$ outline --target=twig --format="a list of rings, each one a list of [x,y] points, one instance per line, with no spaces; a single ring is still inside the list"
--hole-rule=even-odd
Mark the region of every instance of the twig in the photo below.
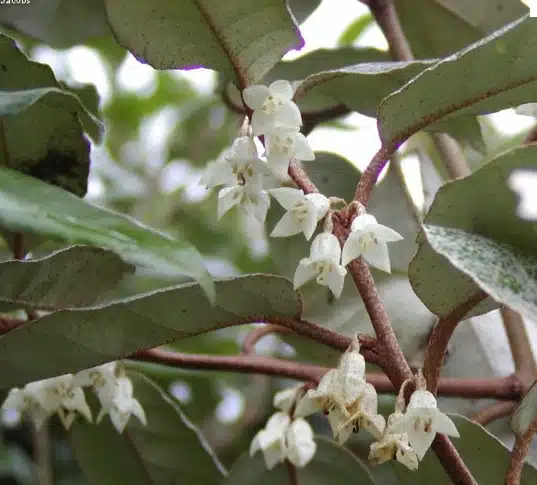
[[[298,479],[297,470],[295,466],[288,460],[286,460],[286,464],[288,472],[289,480],[289,484],[292,485],[298,485]]]
[[[537,432],[537,417],[531,424],[527,431],[520,436],[517,437],[511,454],[511,458],[508,470],[505,479],[505,485],[519,485],[526,458],[527,457],[529,448],[534,437]]]
[[[274,333],[285,333],[283,334],[294,333],[286,327],[278,325],[269,324],[264,326],[255,328],[248,333],[245,338],[242,344],[242,353],[247,355],[250,354],[254,354],[255,350],[255,346],[257,342],[265,336]]]
[[[439,376],[443,363],[448,344],[457,326],[468,312],[489,295],[480,289],[477,293],[457,307],[448,315],[440,319],[438,323],[431,333],[428,346],[426,352],[423,369],[424,369],[424,375],[427,381],[428,388],[431,392],[435,393],[437,389]]]
[[[537,367],[529,339],[524,322],[520,314],[504,306],[500,308],[500,312],[508,340],[515,367],[515,373],[522,382],[527,391],[537,378]]]
[[[473,421],[480,425],[485,426],[494,421],[510,415],[515,408],[519,403],[516,401],[506,401],[502,402],[498,402],[486,407],[477,413],[472,417],[472,421]]]
[[[440,155],[440,157],[451,179],[463,178],[471,174],[471,171],[457,142],[448,135],[444,133],[433,133],[431,136],[434,143]]]
[[[453,444],[445,434],[437,434],[433,442],[431,447],[435,453],[452,482],[457,485],[478,485]]]
[[[394,154],[398,147],[397,145],[391,145],[389,146],[381,147],[377,153],[373,157],[361,176],[355,192],[354,199],[361,203],[365,207],[367,207],[371,194],[380,174],[390,158]]]
[[[289,164],[288,173],[291,178],[300,189],[302,189],[305,194],[312,193],[316,193],[320,191],[318,189],[297,161],[293,159]]]

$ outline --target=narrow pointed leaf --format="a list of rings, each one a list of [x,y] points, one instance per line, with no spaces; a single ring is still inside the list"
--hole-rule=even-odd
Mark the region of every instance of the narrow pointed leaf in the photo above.
[[[424,220],[425,225],[438,226],[448,229],[457,229],[492,241],[491,246],[498,246],[496,255],[507,254],[502,246],[510,247],[513,259],[511,263],[535,256],[537,223],[524,220],[516,216],[517,195],[506,185],[510,174],[517,169],[537,169],[537,145],[516,148],[497,157],[468,177],[448,183],[440,188],[430,209]],[[447,315],[477,293],[482,285],[476,283],[475,274],[471,277],[458,269],[443,256],[434,251],[425,236],[421,235],[418,239],[419,249],[409,267],[409,276],[415,292],[428,308],[440,317]],[[508,280],[513,280],[513,284],[520,285],[521,281],[516,282],[526,271],[531,277],[532,268],[516,265],[508,267],[507,258],[496,264],[489,256],[483,255],[489,260],[491,274],[487,285],[498,284],[510,286]],[[491,299],[487,299],[475,307],[467,316],[482,314],[496,308],[498,304]],[[504,281],[495,281],[501,276]]]
[[[0,376],[0,387],[11,387],[44,378],[95,366],[105,362],[125,357],[141,349],[151,348],[198,334],[241,323],[253,323],[265,318],[292,317],[299,316],[301,312],[301,302],[290,281],[281,277],[265,275],[252,275],[216,282],[216,300],[214,305],[209,305],[200,286],[196,284],[184,284],[95,307],[60,311],[52,313],[9,332],[0,339],[0,365],[3,370]],[[28,359],[27,348],[32,348],[32,358]]]
[[[0,279],[3,283],[0,289],[0,301],[10,304],[14,308],[34,308],[46,310],[89,306],[113,289],[123,276],[134,271],[134,267],[126,263],[117,255],[111,251],[97,247],[85,246],[74,246],[56,252],[45,257],[20,261],[16,260],[0,262]]]
[[[338,445],[333,441],[321,436],[316,436],[317,450],[313,460],[303,468],[297,468],[297,480],[302,485],[343,485],[351,483],[369,484],[373,485],[373,479],[368,469],[358,458],[345,448]],[[260,451],[252,459],[245,454],[240,457],[231,469],[229,475],[222,485],[285,485],[289,483],[289,475],[285,465],[279,465],[271,470],[267,470]]]
[[[61,189],[15,171],[0,167],[0,226],[12,231],[27,231],[71,242],[98,245],[112,250],[128,261],[169,275],[182,274],[193,278],[200,282],[210,298],[213,293],[212,281],[205,268],[201,257],[194,247],[184,241],[179,241],[147,227],[128,217],[90,204]]]
[[[99,425],[76,420],[71,433],[71,439],[77,459],[87,477],[93,485],[115,485],[119,483],[153,484],[184,483],[196,483],[214,485],[220,484],[226,472],[200,433],[184,415],[177,404],[146,376],[135,372],[128,372],[133,384],[134,396],[141,404],[146,414],[147,427],[140,423],[136,417],[132,416],[122,436],[112,427],[107,416]],[[130,463],[130,468],[124,465]]]
[[[303,41],[296,25],[289,13],[285,0],[260,0],[253,2],[246,0],[224,0],[216,2],[209,0],[186,0],[178,2],[174,0],[105,0],[108,20],[119,43],[129,50],[140,60],[148,63],[157,69],[191,69],[203,67],[218,71],[231,80],[240,79],[239,84],[256,83],[290,50],[302,47]]]
[[[378,114],[380,135],[384,144],[400,143],[418,131],[436,122],[445,120],[451,116],[460,116],[474,114],[486,114],[533,101],[537,98],[537,75],[533,67],[537,38],[534,19],[525,17],[512,23],[470,46],[446,58],[431,66],[388,97],[381,103]],[[466,81],[472,79],[471,83]]]

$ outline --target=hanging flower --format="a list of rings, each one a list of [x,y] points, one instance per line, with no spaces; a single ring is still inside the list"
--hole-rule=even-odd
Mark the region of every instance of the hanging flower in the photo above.
[[[274,129],[265,136],[266,153],[268,166],[277,177],[281,179],[286,179],[291,159],[310,161],[315,159],[315,155],[308,142],[306,137],[300,132],[298,128],[292,129],[279,127]]]

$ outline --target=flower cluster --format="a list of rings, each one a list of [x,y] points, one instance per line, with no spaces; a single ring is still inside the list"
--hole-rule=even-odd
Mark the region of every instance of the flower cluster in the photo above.
[[[359,207],[358,215],[352,221],[350,235],[341,250],[339,241],[332,233],[332,214],[330,206],[334,199],[318,193],[305,194],[303,190],[288,187],[270,188],[266,186],[271,174],[281,181],[286,179],[291,160],[314,160],[314,155],[304,135],[299,132],[302,121],[300,110],[293,101],[293,88],[289,82],[281,80],[273,82],[270,86],[254,85],[247,87],[242,94],[244,102],[252,112],[250,128],[251,136],[242,136],[236,139],[231,148],[218,160],[209,164],[200,181],[209,188],[220,187],[218,198],[218,218],[222,216],[235,206],[252,215],[261,223],[265,221],[270,204],[270,195],[276,199],[286,212],[270,233],[270,237],[288,237],[302,233],[308,242],[312,237],[320,220],[325,219],[324,230],[313,239],[309,256],[302,259],[299,263],[294,276],[295,290],[314,278],[317,283],[328,287],[337,299],[341,295],[347,271],[344,267],[360,255],[371,265],[385,272],[391,272],[387,243],[401,240],[402,236],[393,230],[378,223],[374,216],[365,213],[365,208]],[[259,156],[254,136],[263,137],[265,148],[264,160]]]
[[[95,392],[101,404],[101,409],[97,418],[97,424],[108,413],[112,423],[120,434],[124,429],[131,415],[135,415],[142,423],[146,425],[146,419],[144,411],[140,404],[133,396],[133,388],[131,380],[122,372],[117,372],[115,361],[74,374],[68,374],[29,383],[22,389],[12,388],[2,406],[3,410],[13,410],[21,413],[26,413],[39,429],[51,415],[57,414],[65,428],[69,429],[79,413],[88,421],[92,421],[91,411],[86,401],[83,387],[90,386]]]
[[[311,461],[316,451],[317,446],[313,438],[313,431],[308,422],[303,419],[292,419],[289,412],[294,408],[297,393],[301,389],[293,388],[277,393],[274,398],[274,406],[280,410],[272,415],[267,422],[266,426],[255,435],[250,447],[250,457],[258,451],[262,451],[267,469],[271,469],[278,464],[287,460],[297,467],[304,467]]]
[[[395,459],[411,470],[416,470],[437,433],[444,433],[457,438],[459,434],[452,420],[438,409],[436,399],[425,387],[421,371],[416,378],[416,390],[412,393],[408,406],[404,405],[404,385],[396,402],[395,412],[390,415],[387,421],[378,412],[378,401],[375,388],[365,381],[365,361],[359,350],[359,344],[356,338],[338,362],[338,366],[324,375],[316,389],[309,389],[296,403],[292,421],[288,413],[295,401],[297,394],[296,388],[283,391],[275,396],[274,403],[286,412],[275,413],[270,419],[265,429],[259,432],[253,440],[250,453],[261,449],[265,456],[267,467],[271,468],[286,458],[297,466],[310,460],[315,450],[311,429],[302,418],[319,411],[327,416],[334,438],[341,444],[345,443],[353,433],[363,429],[370,433],[375,440],[370,447],[369,461],[374,465]],[[300,461],[299,456],[307,459]]]

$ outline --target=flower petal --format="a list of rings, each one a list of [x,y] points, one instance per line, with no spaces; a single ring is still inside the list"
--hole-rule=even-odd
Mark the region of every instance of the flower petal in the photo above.
[[[369,228],[370,232],[377,237],[378,240],[384,242],[392,242],[399,241],[405,239],[401,235],[389,227],[378,224]]]
[[[376,225],[378,224],[376,219],[373,215],[369,214],[363,214],[356,216],[351,225],[351,230],[352,232],[356,231],[360,231],[364,230],[367,226],[372,225]]]
[[[257,136],[266,134],[270,132],[274,129],[274,115],[266,113],[260,110],[255,110],[252,116],[251,123],[252,135]]]
[[[285,210],[291,210],[297,203],[301,202],[304,198],[304,194],[302,190],[292,188],[288,187],[281,187],[279,188],[271,189],[268,191],[270,195],[272,195]]]
[[[298,132],[293,135],[294,149],[294,157],[300,160],[311,161],[315,159],[315,155],[305,135],[299,132]]]
[[[404,430],[408,436],[410,444],[415,451],[420,461],[422,460],[425,454],[431,445],[436,435],[435,431],[426,432],[422,430],[417,427],[412,426]]]
[[[278,150],[271,150],[267,157],[267,164],[273,174],[280,179],[284,180],[287,178],[290,161],[290,157],[283,153]]]
[[[386,243],[380,243],[378,244],[373,244],[367,247],[367,248],[363,254],[364,259],[372,266],[376,267],[378,269],[391,274],[391,269],[389,257],[389,253],[388,248]]]
[[[288,81],[284,80],[278,80],[271,83],[268,87],[268,89],[272,95],[283,101],[286,100],[291,100],[294,94],[292,86]]]
[[[271,237],[287,237],[295,235],[302,232],[302,227],[296,220],[293,216],[291,212],[286,212],[279,221],[276,225],[273,230],[270,234]]]
[[[303,258],[299,263],[295,272],[293,279],[293,284],[295,290],[317,276],[317,272],[312,266],[309,258]]]
[[[451,419],[445,414],[439,411],[434,413],[433,426],[438,433],[446,434],[453,437],[461,437],[455,425]]]
[[[219,219],[233,207],[241,202],[242,196],[243,186],[234,186],[232,187],[227,187],[223,188],[219,191],[218,198],[217,214]]]
[[[322,194],[318,193],[311,193],[304,196],[309,205],[311,203],[312,208],[316,214],[316,220],[318,221],[324,217],[328,211],[330,206],[328,198]]]
[[[347,266],[350,262],[356,258],[362,255],[363,251],[360,245],[360,236],[361,236],[359,232],[351,232],[348,238],[345,242],[342,250],[341,257],[341,262],[342,266]]]
[[[253,110],[257,110],[261,109],[265,101],[270,94],[270,91],[268,87],[263,85],[251,85],[243,90],[242,95],[243,99],[247,106]]]
[[[333,265],[332,269],[328,273],[326,277],[326,281],[327,285],[332,292],[336,298],[340,298],[344,284],[344,279],[347,272],[346,269],[341,266],[337,265]]]
[[[304,234],[306,240],[310,240],[317,227],[317,213],[313,206],[310,206],[310,211],[309,209],[306,215],[306,218],[302,220],[301,226],[301,230]]]
[[[313,239],[310,250],[310,255],[309,259],[314,262],[323,261],[329,261],[337,265],[339,265],[341,257],[341,248],[338,240],[336,236],[329,232],[322,232]]]
[[[269,128],[269,132],[276,128],[281,128],[296,129],[302,125],[302,119],[300,111],[297,105],[293,101],[288,101],[283,104],[273,115],[270,115],[272,119],[271,128]]]

